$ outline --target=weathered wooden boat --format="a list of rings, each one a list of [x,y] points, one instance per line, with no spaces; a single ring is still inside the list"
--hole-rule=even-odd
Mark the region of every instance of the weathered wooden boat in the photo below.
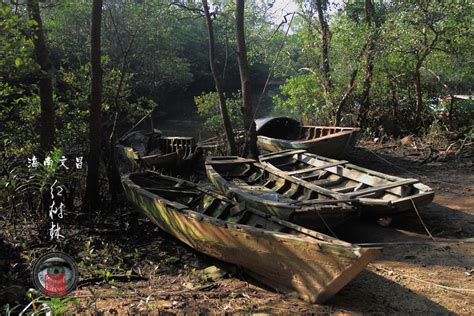
[[[206,162],[206,172],[209,179],[216,188],[221,192],[240,201],[244,201],[250,206],[267,212],[282,219],[317,230],[328,229],[360,214],[351,203],[351,199],[342,200],[334,197],[330,194],[326,194],[315,190],[305,182],[294,178],[280,171],[273,169],[268,169],[254,160],[233,156],[225,156],[223,157],[207,157]]]
[[[347,161],[331,159],[298,150],[294,151],[289,150],[284,152],[266,154],[259,156],[259,161],[266,169],[285,173],[288,176],[304,182],[320,192],[324,192],[340,199],[354,199],[354,205],[360,205],[363,211],[375,215],[388,215],[413,209],[414,205],[421,206],[430,203],[434,197],[434,190],[415,179],[406,179],[389,175],[351,164]]]
[[[381,248],[364,248],[350,244],[271,216],[265,213],[238,203],[199,185],[180,179],[162,175],[151,171],[129,174],[122,177],[122,183],[128,199],[141,209],[147,217],[162,229],[198,251],[221,260],[243,267],[247,272],[258,280],[281,292],[297,292],[301,298],[311,302],[322,303],[338,292],[368,265],[367,264],[381,253]]]
[[[303,149],[309,152],[335,158],[341,157],[356,144],[360,132],[360,128],[347,127],[309,126],[304,126],[296,120],[286,117],[272,117],[270,118],[264,118],[255,120],[257,133],[257,144],[263,150],[271,152],[276,152],[288,149]]]
[[[155,129],[152,131],[147,131],[141,130],[132,132],[121,138],[116,146],[116,149],[121,160],[121,165],[127,165],[123,169],[127,171],[134,171],[141,168],[154,169],[161,169],[171,167],[182,161],[191,160],[196,159],[198,155],[196,154],[197,148],[196,143],[193,137],[167,136],[162,136],[160,131]]]

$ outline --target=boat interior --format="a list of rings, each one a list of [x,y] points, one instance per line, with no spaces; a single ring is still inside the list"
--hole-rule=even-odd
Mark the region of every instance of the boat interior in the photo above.
[[[404,179],[390,176],[366,169],[355,166],[343,160],[340,161],[311,154],[297,154],[277,157],[273,159],[270,157],[264,161],[268,163],[287,174],[310,183],[332,191],[335,193],[341,193],[352,198],[360,197],[387,200],[394,200],[404,197],[418,194],[423,192],[422,186],[417,179]]]
[[[267,230],[287,233],[298,234],[298,232],[290,228],[269,219],[269,216],[256,210],[250,211],[242,204],[237,204],[216,193],[207,190],[200,186],[192,184],[186,181],[173,180],[154,173],[149,172],[145,173],[130,174],[130,180],[145,190],[157,195],[160,197],[172,202],[176,202],[185,205],[191,210],[196,212],[228,223],[246,225]]]
[[[271,171],[256,163],[240,161],[238,157],[225,157],[226,161],[221,161],[216,157],[215,163],[210,162],[214,170],[225,179],[239,187],[241,189],[249,193],[253,193],[263,199],[279,202],[291,202],[311,200],[331,200],[333,198],[294,182]]]
[[[139,155],[139,157],[145,158],[150,156],[163,155],[179,152],[181,157],[185,158],[191,155],[194,151],[196,147],[196,143],[193,137],[166,136],[162,136],[162,132],[156,129],[152,131],[139,130],[131,133],[121,140],[120,144],[124,146],[133,148]]]
[[[353,131],[355,128],[345,127],[313,126],[303,126],[299,121],[286,117],[277,117],[273,118],[256,119],[256,128],[258,136],[263,136],[277,139],[293,141],[302,141],[315,139],[342,132]]]

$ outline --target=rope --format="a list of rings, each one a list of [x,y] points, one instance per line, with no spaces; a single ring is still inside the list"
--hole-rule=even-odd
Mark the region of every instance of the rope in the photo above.
[[[454,239],[439,239],[439,238],[435,240],[417,241],[395,242],[391,242],[369,243],[357,243],[356,245],[364,247],[379,246],[388,246],[409,245],[423,245],[437,243],[474,243],[474,238]]]
[[[410,173],[418,177],[422,178],[426,178],[426,176],[419,174],[416,173],[401,167],[389,161],[377,154],[373,151],[367,148],[363,148],[365,149],[381,160],[392,166],[393,166],[399,169],[400,170]],[[437,178],[436,182],[443,183],[451,185],[456,185],[455,183],[439,180]]]
[[[322,215],[320,213],[318,208],[315,209],[319,217],[322,221],[323,223],[331,234],[337,239],[341,239],[337,237],[337,236],[327,223],[324,219]]]
[[[378,267],[372,264],[368,264],[371,266],[375,268],[389,273],[393,273],[405,278],[412,279],[417,281],[435,286],[444,289],[448,290],[466,292],[470,292],[474,293],[474,289],[461,288],[448,286],[441,285],[430,281],[428,281],[411,276],[402,274],[385,268],[383,267]]]
[[[410,200],[417,215],[420,220],[420,221],[424,228],[427,233],[432,240],[435,241],[435,240],[430,231],[425,224],[412,198],[410,198]]]
[[[119,140],[120,141],[122,141],[125,137],[126,136],[131,132],[141,123],[149,116],[153,113],[154,107],[151,111],[144,116],[130,129],[125,133],[124,134]]]

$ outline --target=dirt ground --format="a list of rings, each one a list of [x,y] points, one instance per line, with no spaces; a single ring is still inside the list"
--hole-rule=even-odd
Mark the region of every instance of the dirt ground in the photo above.
[[[383,257],[379,258],[324,305],[308,304],[293,296],[276,293],[251,279],[236,267],[223,264],[196,252],[160,230],[142,216],[125,209],[119,217],[105,219],[108,229],[77,228],[77,233],[63,250],[77,254],[82,281],[71,296],[77,299],[71,312],[102,312],[106,314],[120,314],[156,311],[166,312],[217,313],[238,312],[273,313],[401,313],[474,314],[474,180],[472,151],[458,159],[420,164],[424,154],[414,149],[363,142],[350,156],[350,161],[361,166],[403,177],[417,178],[434,189],[436,193],[434,202],[419,209],[421,217],[435,239],[442,240],[434,242],[429,238],[415,211],[396,216],[389,227],[381,227],[374,218],[362,218],[335,229],[337,237],[353,243],[384,243]],[[26,253],[34,258],[34,250],[25,250],[18,254],[22,259]]]

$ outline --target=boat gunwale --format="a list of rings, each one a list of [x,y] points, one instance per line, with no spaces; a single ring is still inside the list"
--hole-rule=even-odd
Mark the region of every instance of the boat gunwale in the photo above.
[[[302,145],[311,144],[335,138],[341,138],[344,136],[350,135],[357,132],[360,132],[361,128],[351,127],[347,127],[346,130],[342,130],[334,133],[319,137],[314,137],[310,139],[299,138],[294,140],[289,140],[261,135],[257,135],[257,139],[266,140],[270,142],[281,142],[287,144],[300,144]],[[303,128],[323,128],[325,127],[319,126],[303,126]],[[326,129],[331,129],[331,127],[326,127]],[[336,128],[343,128],[341,127],[333,127]]]

